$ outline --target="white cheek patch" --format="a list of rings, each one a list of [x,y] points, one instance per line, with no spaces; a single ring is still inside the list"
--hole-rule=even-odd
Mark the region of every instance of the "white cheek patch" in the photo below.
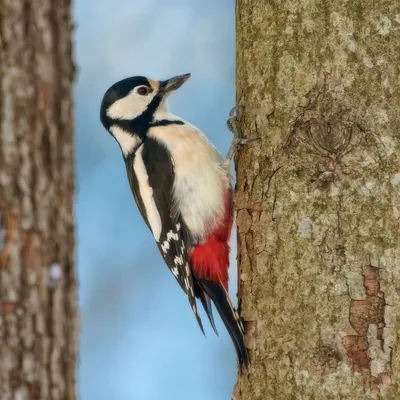
[[[137,135],[133,135],[121,128],[116,125],[112,125],[109,129],[111,133],[117,141],[125,157],[132,152],[139,146],[142,141]]]
[[[155,91],[147,95],[139,95],[136,91],[136,87],[126,96],[118,100],[111,105],[107,110],[107,116],[113,119],[131,120],[141,115],[145,111],[147,107],[155,96]]]
[[[156,241],[158,242],[161,234],[161,228],[162,228],[160,215],[156,206],[153,196],[153,191],[149,184],[148,176],[143,160],[142,155],[143,149],[143,145],[138,148],[135,154],[133,166],[134,172],[137,178],[138,182],[139,190],[141,198],[145,207],[147,217],[151,230]]]

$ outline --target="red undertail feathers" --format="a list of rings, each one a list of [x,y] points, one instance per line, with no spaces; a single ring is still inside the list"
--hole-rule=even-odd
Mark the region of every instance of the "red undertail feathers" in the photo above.
[[[225,212],[215,229],[209,233],[205,241],[193,248],[190,255],[192,267],[195,274],[198,278],[202,278],[210,280],[218,284],[222,284],[228,291],[228,278],[229,258],[230,248],[228,243],[229,241],[232,227],[233,215],[232,193],[229,189],[225,197]]]

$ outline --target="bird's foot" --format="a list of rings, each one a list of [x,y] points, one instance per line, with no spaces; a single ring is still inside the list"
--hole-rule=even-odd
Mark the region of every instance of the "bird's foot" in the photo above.
[[[222,164],[229,164],[233,156],[241,146],[246,145],[254,141],[259,140],[259,138],[243,138],[241,126],[240,122],[243,115],[244,110],[244,106],[236,106],[231,109],[229,114],[229,118],[227,121],[227,127],[232,133],[234,137],[226,157]]]

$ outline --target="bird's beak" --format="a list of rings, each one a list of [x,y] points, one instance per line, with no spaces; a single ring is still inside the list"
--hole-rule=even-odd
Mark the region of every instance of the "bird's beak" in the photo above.
[[[166,94],[173,92],[183,85],[189,78],[190,77],[190,73],[182,75],[178,76],[177,76],[167,80],[159,82],[161,91]]]

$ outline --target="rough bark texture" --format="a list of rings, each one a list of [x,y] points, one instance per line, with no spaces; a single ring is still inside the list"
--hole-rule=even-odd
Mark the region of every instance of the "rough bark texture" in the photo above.
[[[396,0],[342,0],[333,2],[325,0],[237,0],[237,103],[246,107],[240,122],[246,135],[262,139],[240,150],[237,162],[237,212],[241,307],[247,330],[246,341],[251,353],[251,367],[240,376],[234,392],[234,400],[284,400],[377,399],[398,400],[400,395],[400,64],[400,3]]]
[[[74,250],[72,198],[74,189],[73,178],[72,117],[72,90],[73,70],[71,44],[71,3],[67,0],[0,0],[0,400],[42,400],[75,399],[75,367],[77,315],[76,285],[74,263]]]

